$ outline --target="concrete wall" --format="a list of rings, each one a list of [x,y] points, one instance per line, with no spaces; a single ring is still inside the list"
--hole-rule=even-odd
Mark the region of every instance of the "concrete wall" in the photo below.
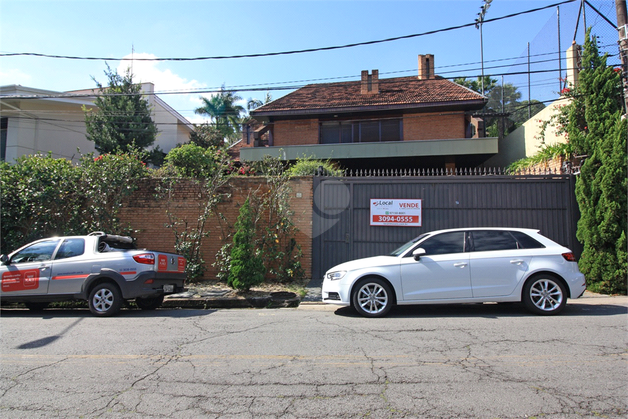
[[[42,153],[46,154],[50,151],[55,158],[65,158],[76,161],[80,158],[80,153],[88,153],[95,151],[94,144],[85,139],[85,130],[84,115],[79,104],[47,101],[31,101],[25,100],[20,102],[20,115],[13,118],[9,112],[2,112],[8,119],[6,153],[6,161],[11,162],[21,156]]]
[[[552,116],[558,113],[560,108],[565,106],[569,103],[569,99],[559,99],[551,104],[535,115],[514,131],[498,142],[499,153],[483,164],[487,167],[506,167],[517,160],[534,155],[538,153],[543,143],[543,139],[541,133],[543,123],[550,120]],[[563,135],[557,133],[556,127],[548,126],[545,132],[544,141],[546,145],[550,145],[567,142],[567,138]]]
[[[86,139],[85,117],[82,107],[94,108],[92,98],[86,97],[55,97],[51,98],[36,98],[22,99],[16,98],[4,99],[0,111],[3,117],[8,118],[6,153],[6,162],[12,162],[20,156],[51,152],[54,158],[66,158],[77,162],[81,154],[95,152],[94,143]],[[159,130],[154,146],[158,146],[166,153],[177,145],[188,141],[192,128],[184,118],[157,96],[149,95],[149,102],[152,106],[152,117]],[[18,86],[3,86],[1,92],[12,95],[53,96],[63,94]],[[142,88],[149,93],[153,91],[152,83],[145,83]],[[90,94],[92,90],[68,92],[74,94]]]

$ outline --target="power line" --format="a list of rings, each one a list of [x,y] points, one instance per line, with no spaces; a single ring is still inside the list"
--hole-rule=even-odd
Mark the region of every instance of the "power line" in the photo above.
[[[394,37],[383,39],[333,46],[277,52],[250,54],[219,56],[191,57],[163,58],[123,58],[101,57],[86,57],[62,55],[55,55],[39,53],[6,53],[0,54],[0,57],[31,56],[36,57],[61,59],[80,60],[117,61],[137,60],[135,61],[193,61],[218,60],[265,57],[287,55],[327,51],[371,45],[431,35],[475,26],[476,22],[419,33]],[[574,2],[575,0],[565,0],[561,2],[541,7],[494,18],[484,20],[483,24],[502,20],[547,9]]]

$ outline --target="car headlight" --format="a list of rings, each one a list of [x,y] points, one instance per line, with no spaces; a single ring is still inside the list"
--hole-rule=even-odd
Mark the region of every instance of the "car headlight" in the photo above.
[[[339,280],[345,276],[346,272],[347,271],[336,271],[334,272],[329,272],[326,274],[326,278],[330,280]]]

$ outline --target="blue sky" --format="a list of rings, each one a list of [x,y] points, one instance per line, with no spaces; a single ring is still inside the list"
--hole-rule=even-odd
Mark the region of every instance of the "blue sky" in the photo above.
[[[266,53],[343,45],[427,32],[474,22],[484,0],[328,1],[250,1],[188,0],[172,1],[146,0],[89,0],[77,1],[37,0],[0,0],[0,53],[34,53],[82,57],[104,57],[112,60],[78,60],[35,57],[0,57],[0,85],[14,84],[56,91],[75,90],[96,87],[92,77],[106,85],[106,62],[121,73],[128,64],[114,59],[132,55],[136,57],[181,58]],[[210,90],[223,86],[236,89],[243,98],[263,98],[269,89],[274,99],[289,91],[273,89],[279,86],[297,86],[312,82],[357,80],[362,70],[378,69],[381,78],[416,75],[418,54],[434,54],[437,74],[449,77],[464,75],[472,77],[480,74],[480,31],[472,27],[374,45],[290,55],[220,60],[133,62],[134,80],[154,83],[157,92],[178,92],[159,96],[185,117],[198,121],[193,111],[200,103],[198,90]],[[534,62],[554,58],[555,62],[534,64],[536,69],[557,67],[558,50],[557,9],[552,8],[495,22],[486,22],[483,27],[484,74],[500,74],[526,70],[523,56],[530,42]],[[493,0],[484,19],[491,19],[557,3],[561,0]],[[532,99],[547,100],[556,97],[560,86],[557,72],[537,74],[532,82]],[[560,6],[562,51],[568,47],[575,32],[579,1]],[[616,30],[587,10],[587,23],[603,35],[605,44],[617,43]],[[590,0],[594,6],[615,23],[614,0]],[[527,77],[506,75],[504,81],[518,85],[527,100]],[[583,36],[581,23],[576,36],[581,43]],[[262,90],[246,91],[254,87]]]

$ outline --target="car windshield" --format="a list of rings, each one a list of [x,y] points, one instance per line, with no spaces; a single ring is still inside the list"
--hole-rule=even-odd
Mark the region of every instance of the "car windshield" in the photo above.
[[[398,256],[402,254],[415,245],[418,241],[422,239],[428,235],[428,233],[425,233],[421,235],[406,243],[389,254],[389,256]]]

